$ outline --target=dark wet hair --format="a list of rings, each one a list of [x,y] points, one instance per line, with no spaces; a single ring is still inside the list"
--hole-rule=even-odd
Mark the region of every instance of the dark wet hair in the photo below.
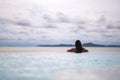
[[[76,53],[81,53],[82,51],[82,45],[80,41],[81,40],[76,40],[75,45],[76,49]]]

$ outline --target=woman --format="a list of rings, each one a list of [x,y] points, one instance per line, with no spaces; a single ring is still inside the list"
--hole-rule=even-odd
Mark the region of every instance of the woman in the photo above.
[[[67,52],[76,52],[77,53],[88,52],[88,50],[82,47],[82,45],[80,41],[81,40],[76,40],[75,44],[75,48],[70,48],[72,49],[67,50]]]

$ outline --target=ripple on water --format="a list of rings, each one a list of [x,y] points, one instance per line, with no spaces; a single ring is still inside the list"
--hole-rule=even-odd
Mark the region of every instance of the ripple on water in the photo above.
[[[93,80],[96,80],[97,76],[104,78],[101,80],[109,80],[108,76],[114,75],[112,79],[116,80],[119,78],[118,73],[120,76],[120,68],[116,67],[117,66],[119,66],[120,67],[120,54],[108,53],[99,53],[95,54],[91,53],[85,54],[74,54],[60,53],[62,54],[54,53],[17,53],[13,53],[3,54],[1,52],[0,57],[0,79],[3,80],[52,80],[50,79],[57,80],[73,80],[73,78],[77,80],[82,79],[87,80],[86,75],[88,76],[89,74],[89,78]],[[106,71],[109,72],[109,75],[102,75],[102,73],[107,74]],[[116,71],[116,73],[113,72]],[[90,77],[94,76],[93,77],[93,78]],[[116,76],[118,78],[115,78]],[[71,76],[73,75],[74,77]],[[76,75],[76,79],[75,77]],[[55,77],[56,76],[58,77]]]

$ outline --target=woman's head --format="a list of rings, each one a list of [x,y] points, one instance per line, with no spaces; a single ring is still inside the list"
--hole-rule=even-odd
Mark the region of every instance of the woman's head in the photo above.
[[[77,52],[78,53],[82,52],[82,45],[80,41],[81,40],[76,40],[75,45]]]

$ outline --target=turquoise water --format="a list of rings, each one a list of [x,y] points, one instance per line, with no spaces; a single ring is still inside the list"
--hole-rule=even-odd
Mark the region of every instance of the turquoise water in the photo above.
[[[89,79],[95,80],[116,80],[120,79],[120,53],[87,53],[83,54],[65,53],[52,53],[42,52],[38,53],[32,52],[17,52],[15,53],[0,53],[0,80],[78,80],[82,79],[87,80],[91,80]],[[101,78],[102,76],[102,79]]]

